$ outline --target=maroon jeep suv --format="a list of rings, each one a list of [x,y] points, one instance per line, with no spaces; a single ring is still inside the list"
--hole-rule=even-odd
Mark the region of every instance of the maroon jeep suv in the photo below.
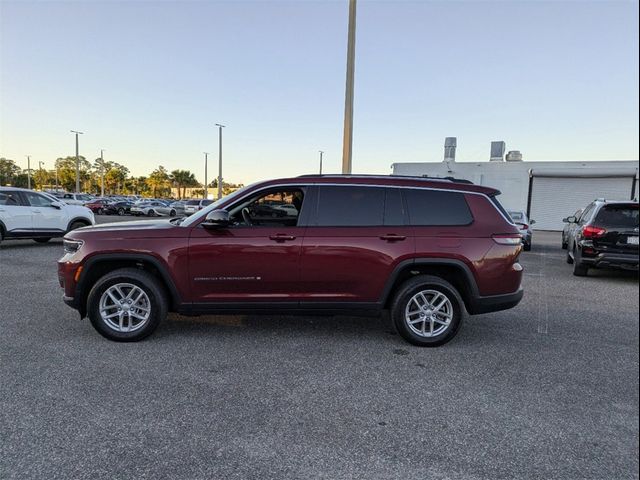
[[[136,341],[151,335],[170,310],[188,315],[212,313],[335,313],[389,310],[396,329],[407,341],[420,346],[439,346],[454,337],[466,312],[476,314],[513,308],[522,299],[522,268],[518,261],[522,249],[520,232],[496,198],[499,191],[460,180],[416,177],[316,175],[267,181],[244,187],[186,219],[148,220],[98,225],[69,232],[64,239],[65,254],[58,262],[59,281],[64,290],[64,301],[89,319],[99,334],[116,341]]]

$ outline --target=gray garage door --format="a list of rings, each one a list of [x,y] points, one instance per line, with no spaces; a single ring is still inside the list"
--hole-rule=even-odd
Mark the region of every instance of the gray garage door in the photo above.
[[[534,228],[540,230],[562,230],[563,226],[562,219],[573,214],[577,210],[584,207],[596,198],[604,198],[612,200],[629,200],[631,196],[632,184],[635,180],[631,177],[595,178],[555,177],[534,177],[531,186],[531,201],[530,218],[536,221]]]

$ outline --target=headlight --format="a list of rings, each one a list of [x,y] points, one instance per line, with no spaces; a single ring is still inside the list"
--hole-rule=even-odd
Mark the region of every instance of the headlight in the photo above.
[[[82,240],[78,240],[64,239],[63,242],[64,253],[74,253],[78,251],[80,249],[84,242]]]

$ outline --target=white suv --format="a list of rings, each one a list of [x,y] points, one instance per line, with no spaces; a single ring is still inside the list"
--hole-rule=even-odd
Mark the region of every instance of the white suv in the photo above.
[[[0,242],[4,239],[32,239],[43,244],[54,237],[60,237],[74,229],[95,224],[95,219],[91,210],[85,207],[76,205],[69,205],[48,194],[25,189],[6,187],[0,187]]]
[[[64,193],[61,198],[65,203],[72,205],[83,205],[92,201],[95,198],[91,195],[83,193]]]

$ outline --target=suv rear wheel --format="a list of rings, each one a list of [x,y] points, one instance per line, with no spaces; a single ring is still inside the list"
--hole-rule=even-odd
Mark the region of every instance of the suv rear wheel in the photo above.
[[[98,280],[92,288],[87,301],[88,315],[93,326],[102,335],[111,340],[124,342],[139,341],[150,335],[167,315],[167,304],[162,286],[155,277],[148,273],[137,269],[126,268],[116,270],[107,274]]]
[[[401,285],[394,297],[391,308],[391,316],[398,331],[405,340],[417,346],[435,347],[450,341],[456,334],[461,324],[463,316],[463,302],[457,290],[449,283],[439,277],[424,275],[420,275],[412,278]]]

